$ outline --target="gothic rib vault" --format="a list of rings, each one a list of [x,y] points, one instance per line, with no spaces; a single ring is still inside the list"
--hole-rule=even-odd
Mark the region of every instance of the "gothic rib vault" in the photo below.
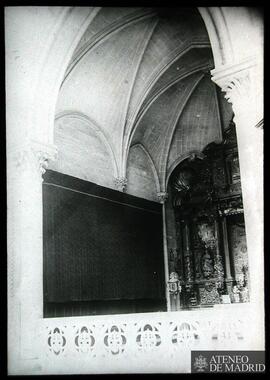
[[[58,163],[51,163],[50,168],[94,182],[104,186],[125,190],[131,194],[158,201],[157,192],[166,190],[166,176],[179,158],[193,152],[200,152],[208,143],[221,140],[223,131],[228,125],[233,116],[231,105],[227,103],[219,88],[212,82],[209,74],[214,66],[211,48],[207,32],[198,10],[186,8],[166,10],[161,8],[108,8],[100,9],[89,25],[75,50],[67,69],[59,94],[56,108],[55,143],[59,151]],[[138,182],[143,184],[138,190]],[[126,184],[118,187],[117,183]],[[94,170],[92,164],[95,160]]]

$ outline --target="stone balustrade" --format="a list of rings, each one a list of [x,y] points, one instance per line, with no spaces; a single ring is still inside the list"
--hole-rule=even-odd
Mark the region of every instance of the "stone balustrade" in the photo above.
[[[41,341],[42,347],[39,360],[44,374],[63,373],[143,373],[147,372],[186,373],[191,371],[190,350],[241,350],[250,347],[248,332],[250,328],[247,318],[248,313],[242,309],[248,309],[250,305],[231,305],[223,305],[209,309],[188,311],[121,315],[56,318],[44,319],[40,321]]]

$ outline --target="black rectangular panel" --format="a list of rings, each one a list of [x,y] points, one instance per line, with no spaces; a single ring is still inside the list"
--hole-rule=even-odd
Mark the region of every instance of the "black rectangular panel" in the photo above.
[[[44,219],[44,299],[46,306],[62,303],[69,304],[91,302],[96,305],[105,302],[99,309],[106,308],[106,300],[111,306],[114,301],[116,306],[120,301],[135,300],[124,305],[132,305],[130,312],[134,312],[134,308],[143,311],[139,301],[142,300],[142,304],[147,304],[147,300],[155,300],[154,304],[158,309],[164,308],[165,302],[163,248],[162,215],[162,209],[160,204],[142,199],[69,176],[51,171],[47,171],[44,177],[43,189]],[[127,312],[128,306],[120,307]]]

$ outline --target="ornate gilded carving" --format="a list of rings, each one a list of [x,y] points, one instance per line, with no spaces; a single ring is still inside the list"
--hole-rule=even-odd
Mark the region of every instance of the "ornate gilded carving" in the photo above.
[[[186,281],[188,282],[192,282],[193,280],[193,270],[192,266],[191,259],[190,255],[186,253],[184,256],[184,265],[185,271],[184,269]]]
[[[203,256],[202,255],[201,262],[201,268],[204,278],[208,279],[212,277],[214,273],[214,264],[213,259],[208,251],[207,250]]]
[[[226,216],[239,214],[243,214],[243,206],[242,197],[239,195],[236,196],[230,199],[223,199],[219,200],[218,207],[218,211],[220,216]]]
[[[178,274],[175,272],[171,272],[169,278],[169,280],[167,284],[168,288],[170,294],[174,296],[175,299],[180,292],[181,294],[181,287]]]
[[[206,222],[201,222],[203,223],[199,223],[197,227],[198,229],[198,234],[203,243],[205,247],[205,248],[209,248],[214,249],[216,246],[217,241],[215,237],[214,225]]]
[[[197,305],[212,305],[216,303],[220,303],[220,299],[228,300],[231,292],[233,281],[237,280],[237,270],[233,272],[236,278],[232,278],[230,264],[228,260],[230,249],[233,258],[233,249],[228,246],[228,233],[221,239],[220,234],[225,235],[221,222],[222,218],[243,213],[239,163],[236,137],[235,124],[231,121],[229,126],[224,133],[224,140],[220,143],[211,143],[204,150],[204,155],[203,159],[194,158],[193,160],[184,160],[173,172],[169,183],[171,188],[174,209],[176,218],[179,238],[177,242],[183,258],[183,279],[181,283],[183,290],[181,294],[181,302],[184,307],[197,307]],[[175,259],[170,267],[172,271],[176,271]],[[246,290],[243,289],[243,299],[247,299]],[[225,276],[225,265],[226,267],[226,279]]]
[[[232,297],[233,302],[249,302],[249,298],[248,281],[248,267],[243,265],[242,269],[242,273],[240,273],[236,274],[236,283],[233,288]]]
[[[220,303],[220,299],[219,294],[216,287],[215,283],[211,282],[206,282],[204,286],[199,288],[200,294],[200,301],[202,305],[209,305],[218,304]]]
[[[224,268],[222,258],[220,254],[216,254],[214,260],[214,274],[217,279],[217,283],[216,281],[217,287],[218,289],[222,289],[224,285],[224,276],[225,276],[224,272]]]

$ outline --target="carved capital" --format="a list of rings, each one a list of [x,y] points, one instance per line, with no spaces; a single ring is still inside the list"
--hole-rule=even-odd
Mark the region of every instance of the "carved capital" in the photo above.
[[[261,110],[261,99],[258,95],[261,91],[257,88],[259,85],[256,81],[256,73],[259,69],[257,63],[256,57],[251,57],[251,58],[239,64],[227,66],[223,66],[220,68],[212,70],[212,79],[225,93],[225,97],[232,106],[236,119],[240,118],[243,116],[251,121],[254,126],[262,119]]]
[[[222,91],[225,92],[225,97],[232,106],[235,112],[239,111],[236,108],[238,104],[245,102],[250,101],[252,93],[250,71],[250,67],[242,68],[242,67],[235,66],[218,71],[214,71],[213,74],[212,80],[221,87]]]
[[[158,192],[157,195],[158,199],[160,203],[164,204],[168,198],[168,193],[166,192]]]
[[[114,184],[116,189],[119,191],[124,192],[126,191],[127,183],[127,178],[123,177],[116,177],[114,180]]]
[[[249,72],[242,72],[244,73],[239,73],[237,76],[233,77],[226,83],[222,89],[222,91],[226,93],[225,97],[230,104],[231,102],[234,109],[239,105],[244,104],[251,101],[251,81]]]
[[[18,171],[21,173],[30,172],[28,173],[37,174],[41,179],[47,168],[49,160],[55,160],[57,157],[57,150],[55,146],[51,145],[44,144],[34,141],[30,141],[25,144],[19,147],[15,147],[10,151],[8,151],[9,163],[9,168],[12,172],[12,174],[18,175]]]
[[[36,142],[33,142],[31,148],[33,153],[35,157],[37,168],[41,175],[45,173],[48,166],[49,161],[55,161],[57,158],[57,150],[55,146],[41,144]]]

